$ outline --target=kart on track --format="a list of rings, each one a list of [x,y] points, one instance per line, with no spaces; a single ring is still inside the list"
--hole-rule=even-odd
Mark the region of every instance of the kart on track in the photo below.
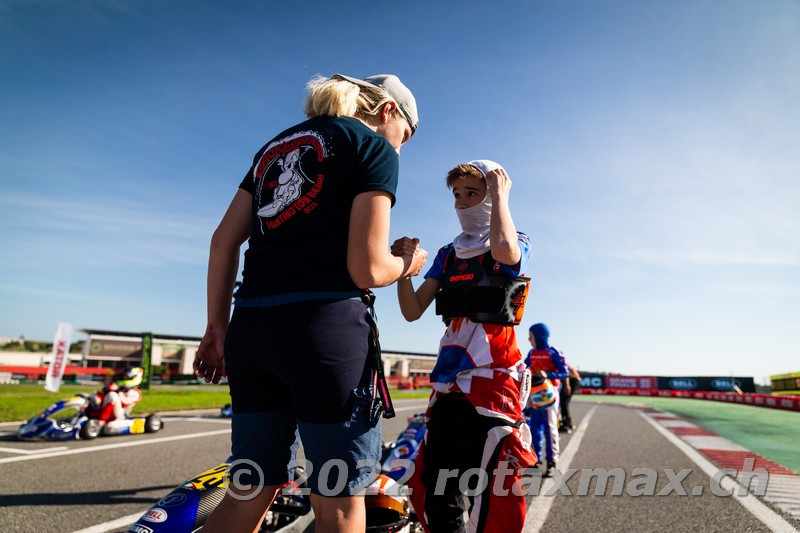
[[[73,397],[55,402],[20,426],[17,436],[22,440],[60,440],[93,439],[100,435],[119,435],[158,432],[164,425],[158,414],[129,417],[123,420],[109,420],[109,416],[100,408],[101,397],[99,393],[92,394],[79,394]]]
[[[128,533],[190,533],[200,530],[214,509],[222,500],[226,491],[228,462],[224,462],[179,485],[149,509],[128,529]],[[409,508],[407,499],[399,494],[396,483],[386,475],[380,474],[366,492],[365,499],[367,519],[366,533],[415,533],[422,530]],[[295,480],[284,485],[257,530],[262,533],[298,533],[313,530],[314,517],[307,489],[304,483],[305,471],[298,466],[295,470]]]
[[[127,531],[135,533],[156,533],[160,532],[181,533],[189,533],[199,530],[225,495],[227,483],[227,470],[230,465],[230,459],[180,484],[144,513]],[[285,486],[264,518],[259,531],[266,532],[277,532],[292,523],[298,532],[313,521],[309,497],[300,494],[298,482],[292,482]],[[302,469],[298,469],[295,475],[302,476]]]

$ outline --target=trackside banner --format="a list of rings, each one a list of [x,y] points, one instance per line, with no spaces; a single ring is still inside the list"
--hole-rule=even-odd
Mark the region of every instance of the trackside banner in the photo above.
[[[612,375],[605,375],[605,388],[610,389],[648,389],[657,388],[657,378],[652,376],[634,376]]]
[[[578,394],[601,395],[611,395],[657,397],[686,398],[717,401],[778,409],[789,410],[800,412],[800,396],[794,396],[724,392],[691,391],[671,390],[617,389],[587,388],[582,387],[578,390]]]
[[[657,389],[662,390],[691,391],[726,392],[734,392],[755,393],[755,386],[754,379],[750,377],[710,376],[659,376]]]
[[[46,376],[45,389],[52,392],[58,392],[68,360],[68,355],[71,342],[72,326],[70,323],[58,323],[54,339],[50,365]]]
[[[631,376],[593,373],[581,371],[581,387],[585,389],[630,390],[694,391],[719,392],[734,392],[755,393],[755,385],[753,377],[699,376]]]

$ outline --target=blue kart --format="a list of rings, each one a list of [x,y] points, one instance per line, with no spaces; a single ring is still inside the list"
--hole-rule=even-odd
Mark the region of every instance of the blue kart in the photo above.
[[[414,461],[422,443],[426,430],[424,413],[418,413],[408,419],[409,424],[396,440],[384,443],[381,460],[381,469],[383,473],[402,484],[407,481],[407,466]]]
[[[99,394],[79,394],[70,398],[58,401],[45,408],[42,412],[23,423],[18,430],[17,437],[22,440],[62,440],[93,439],[100,435],[119,435],[158,432],[164,425],[159,415],[153,414],[143,417],[133,417],[122,420],[110,421],[104,418],[99,406]]]
[[[399,436],[397,440],[384,444],[381,462],[381,471],[366,491],[365,500],[367,519],[366,533],[421,533],[422,528],[399,487],[406,481],[408,461],[414,461],[425,433],[424,414],[420,413],[408,419],[410,424]],[[214,509],[224,497],[227,487],[231,457],[228,460],[194,477],[179,485],[150,508],[128,529],[128,533],[188,533],[200,530]],[[313,530],[313,517],[307,487],[304,482],[307,476],[302,468],[296,467],[294,474],[295,480],[284,486],[262,521],[257,531],[280,533],[296,533]],[[221,416],[227,416],[224,411],[231,408],[227,404],[221,411]],[[400,458],[402,466],[391,463]]]
[[[149,509],[128,529],[128,533],[189,533],[199,530],[225,495],[227,484],[227,472],[231,459],[228,460],[180,484]],[[313,521],[310,500],[300,489],[300,485],[295,481],[285,486],[263,520],[259,530],[263,532],[292,531],[304,531]],[[296,476],[304,476],[302,470],[298,469]],[[286,529],[290,524],[293,529]]]

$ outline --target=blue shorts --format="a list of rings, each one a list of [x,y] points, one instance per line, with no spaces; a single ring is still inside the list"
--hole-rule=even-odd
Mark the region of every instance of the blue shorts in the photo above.
[[[379,422],[374,428],[369,422],[370,380],[372,369],[369,360],[369,326],[366,321],[367,307],[359,299],[296,302],[273,307],[237,307],[234,311],[225,342],[225,358],[232,403],[232,456],[236,464],[231,473],[242,470],[238,479],[245,484],[281,485],[289,480],[287,466],[294,460],[298,432],[305,451],[307,482],[312,492],[326,496],[350,496],[362,490],[380,456],[381,435]],[[254,472],[253,463],[263,472]]]

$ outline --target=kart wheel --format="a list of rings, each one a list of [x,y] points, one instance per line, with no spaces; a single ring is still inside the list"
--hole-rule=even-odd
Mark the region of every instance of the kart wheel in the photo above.
[[[88,419],[81,427],[79,431],[79,438],[89,440],[96,438],[99,434],[102,428],[102,427],[99,421],[95,419]]]
[[[153,433],[159,431],[163,427],[163,423],[159,415],[155,414],[151,414],[145,418],[145,433]]]

